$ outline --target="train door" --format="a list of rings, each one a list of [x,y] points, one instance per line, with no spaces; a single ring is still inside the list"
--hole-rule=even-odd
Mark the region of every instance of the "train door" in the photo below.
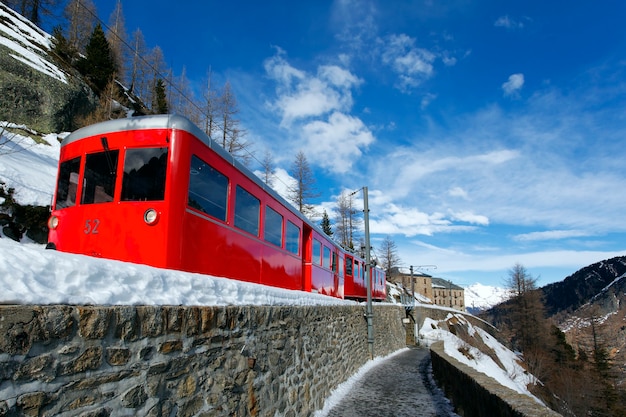
[[[302,257],[303,269],[302,267],[303,274],[302,278],[303,282],[302,289],[307,292],[311,292],[312,288],[312,231],[311,227],[304,223],[302,233]]]

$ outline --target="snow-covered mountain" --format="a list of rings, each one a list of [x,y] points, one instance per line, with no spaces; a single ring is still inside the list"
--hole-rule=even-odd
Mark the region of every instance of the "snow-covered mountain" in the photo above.
[[[505,288],[486,285],[479,283],[475,283],[465,288],[465,304],[468,312],[475,314],[488,309],[508,299],[509,297],[509,291]]]

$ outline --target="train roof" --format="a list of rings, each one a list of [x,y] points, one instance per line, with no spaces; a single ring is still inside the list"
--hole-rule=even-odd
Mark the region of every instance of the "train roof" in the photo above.
[[[241,172],[285,207],[289,209],[305,223],[315,230],[320,235],[327,236],[320,227],[301,213],[290,203],[264,182],[248,168],[231,154],[224,149],[216,142],[207,136],[205,132],[184,116],[173,114],[163,114],[125,118],[106,121],[87,126],[74,131],[63,140],[61,147],[87,137],[102,135],[113,132],[137,130],[164,129],[170,129],[186,131],[195,136]],[[342,246],[330,237],[326,237],[337,246]],[[354,253],[350,253],[354,256],[361,257]],[[343,248],[347,252],[351,252]]]

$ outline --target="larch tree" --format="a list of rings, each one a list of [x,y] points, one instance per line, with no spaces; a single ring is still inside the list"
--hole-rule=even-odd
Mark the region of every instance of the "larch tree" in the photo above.
[[[343,190],[337,199],[337,207],[335,210],[335,230],[341,244],[349,248],[354,249],[355,240],[362,224],[362,219],[359,215],[358,211],[355,207],[355,197],[353,193],[349,193]]]
[[[219,110],[221,125],[221,136],[218,140],[224,149],[240,160],[245,164],[249,163],[252,156],[249,151],[249,143],[244,140],[245,132],[240,126],[240,122],[236,117],[239,111],[236,99],[229,82],[227,81],[224,86],[219,99],[220,103]]]
[[[147,55],[147,49],[142,31],[138,28],[133,33],[131,41],[132,52],[131,53],[130,64],[128,67],[128,73],[127,78],[130,84],[129,90],[140,97],[146,97],[145,90],[146,80],[149,69],[146,62],[143,58],[143,56]]]
[[[271,153],[268,150],[265,154],[263,159],[261,163],[263,170],[263,174],[262,179],[269,187],[273,187],[275,178],[276,172],[274,161]]]
[[[545,318],[545,310],[540,290],[537,287],[537,279],[530,274],[523,265],[516,263],[509,271],[509,275],[505,284],[509,290],[511,295],[510,312],[510,323],[513,334],[513,341],[514,345],[525,353],[528,360],[533,351],[543,351],[547,342],[546,337],[549,333],[548,324]]]
[[[219,111],[220,101],[219,96],[212,84],[212,73],[210,68],[208,69],[205,84],[206,88],[203,90],[202,95],[203,100],[202,105],[202,115],[204,130],[207,135],[213,140],[217,128],[217,124],[216,122],[219,116]]]
[[[304,153],[300,150],[296,155],[291,168],[291,175],[295,181],[294,185],[288,190],[288,198],[302,214],[310,218],[316,214],[313,205],[309,202],[320,195],[315,190],[315,178]]]
[[[145,77],[145,88],[144,92],[145,96],[140,96],[146,103],[155,103],[154,97],[156,90],[156,84],[159,79],[164,80],[163,75],[169,72],[166,66],[164,56],[162,50],[159,46],[154,46],[150,51],[145,58],[147,73]]]
[[[96,8],[92,0],[70,0],[64,10],[64,15],[67,21],[67,38],[71,46],[80,53],[84,53],[85,49],[97,20],[97,13]]]
[[[34,24],[41,27],[42,20],[42,16],[53,14],[53,10],[58,6],[58,0],[13,0],[11,1],[2,1],[8,6],[15,10],[32,22]]]
[[[118,69],[118,78],[124,77],[125,73],[126,60],[127,42],[128,37],[126,31],[125,22],[125,18],[123,13],[121,0],[117,0],[116,6],[109,18],[107,37],[114,60]]]
[[[382,267],[388,275],[393,267],[398,267],[401,263],[401,259],[398,253],[397,244],[391,237],[387,235],[381,243],[381,244],[377,251],[377,256]]]

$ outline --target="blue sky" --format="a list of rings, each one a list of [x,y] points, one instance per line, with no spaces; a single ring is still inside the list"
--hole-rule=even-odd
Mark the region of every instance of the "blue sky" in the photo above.
[[[295,153],[303,149],[314,172],[320,197],[316,202],[330,211],[340,191],[368,186],[372,242],[376,249],[387,234],[396,242],[403,265],[437,265],[424,271],[465,286],[476,282],[501,286],[514,263],[521,263],[543,284],[561,280],[585,265],[626,253],[626,29],[626,3],[622,1],[400,1],[186,1],[173,6],[169,1],[122,0],[128,34],[141,27],[148,47],[161,46],[168,65],[179,75],[184,65],[188,80],[199,89],[210,67],[216,84],[231,83],[239,104],[239,117],[259,160],[269,150],[285,182]],[[100,18],[107,23],[114,1],[96,0]]]

